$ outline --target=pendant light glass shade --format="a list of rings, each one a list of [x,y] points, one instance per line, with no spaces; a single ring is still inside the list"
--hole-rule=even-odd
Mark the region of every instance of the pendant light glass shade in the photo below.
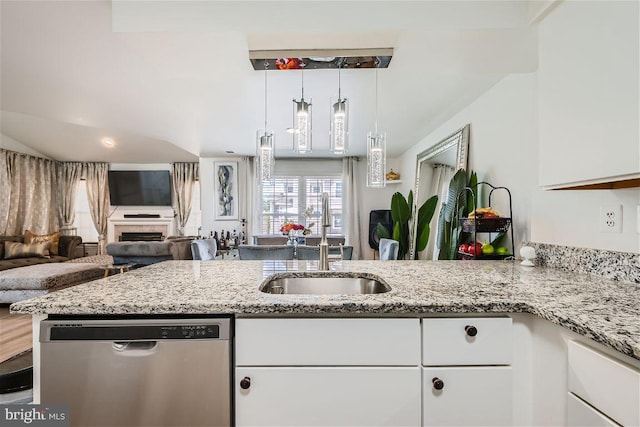
[[[349,138],[348,129],[348,101],[345,97],[337,100],[335,103],[332,103],[331,118],[330,150],[334,154],[344,154],[348,152],[348,136]]]
[[[386,133],[378,131],[377,108],[378,102],[378,71],[376,67],[375,74],[375,131],[367,134],[367,172],[366,187],[380,188],[386,186],[386,179],[385,175],[386,165]]]
[[[264,129],[257,131],[257,143],[258,149],[257,153],[260,182],[268,182],[272,180],[274,171],[274,155],[275,135],[272,130]]]
[[[348,103],[347,99],[341,97],[341,83],[340,74],[341,68],[338,69],[339,84],[338,97],[336,101],[331,103],[330,120],[330,150],[333,154],[340,155],[348,152],[349,134],[348,111]]]
[[[306,102],[304,98],[304,80],[302,80],[302,87],[301,98],[299,101],[294,99],[294,118],[293,141],[293,151],[297,154],[306,154],[312,152],[312,106],[311,102]]]
[[[274,161],[275,139],[275,135],[274,131],[267,129],[267,74],[268,64],[265,60],[265,78],[264,82],[265,90],[264,121],[264,128],[258,130],[256,135],[257,155],[258,179],[260,183],[265,183],[271,181],[273,178],[275,159]]]
[[[386,133],[369,132],[367,136],[367,171],[366,186],[376,188],[385,187],[386,183],[385,177],[386,163]]]

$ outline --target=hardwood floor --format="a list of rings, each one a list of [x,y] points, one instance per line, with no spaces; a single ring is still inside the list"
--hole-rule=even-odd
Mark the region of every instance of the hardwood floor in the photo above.
[[[9,314],[9,305],[0,305],[0,363],[14,356],[32,348],[32,330],[31,315],[25,314]]]

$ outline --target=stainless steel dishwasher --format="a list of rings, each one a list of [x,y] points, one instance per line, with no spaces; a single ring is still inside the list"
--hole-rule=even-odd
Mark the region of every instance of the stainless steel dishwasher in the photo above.
[[[41,404],[68,404],[70,424],[76,426],[229,426],[232,422],[232,317],[207,318],[186,319],[121,319],[89,320],[56,318],[43,321],[40,329],[41,355]]]

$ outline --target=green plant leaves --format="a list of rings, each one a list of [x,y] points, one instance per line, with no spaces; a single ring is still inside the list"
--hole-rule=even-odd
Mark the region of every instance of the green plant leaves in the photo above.
[[[454,210],[458,202],[458,197],[465,187],[467,183],[466,175],[466,171],[463,169],[459,169],[454,175],[451,180],[449,185],[448,192],[448,196],[446,205],[445,216],[445,220],[448,222],[452,222],[452,218],[454,217]],[[463,204],[465,204],[466,200],[464,195],[460,196],[463,200]]]
[[[429,224],[434,213],[438,197],[434,196],[429,199],[414,213],[413,208],[414,198],[413,191],[410,191],[407,200],[399,191],[393,194],[391,202],[391,215],[393,223],[393,229],[392,238],[399,242],[398,259],[404,259],[411,246],[411,228],[413,221],[417,221],[416,228],[416,249],[415,254],[417,259],[417,252],[425,248],[429,238],[430,232],[430,228]],[[377,225],[378,236],[382,237],[387,235],[386,230],[381,230],[381,224]]]
[[[430,234],[430,223],[433,216],[434,215],[438,200],[438,196],[434,195],[422,204],[418,210],[417,219],[417,236],[415,253],[415,257],[417,260],[418,253],[426,248]]]

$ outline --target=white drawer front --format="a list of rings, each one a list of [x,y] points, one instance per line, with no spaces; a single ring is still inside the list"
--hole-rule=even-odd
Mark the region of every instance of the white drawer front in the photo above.
[[[508,317],[498,318],[428,318],[422,319],[423,349],[423,364],[429,366],[458,365],[510,365],[512,360],[512,319]],[[470,336],[465,329],[468,325],[475,328],[478,333],[474,336]]]
[[[633,368],[575,341],[568,341],[568,359],[569,367],[568,371],[569,390],[620,424],[627,426],[640,426],[640,372]]]
[[[236,406],[236,423],[238,427],[255,426],[420,426],[420,394],[421,390],[420,367],[392,368],[362,368],[358,367],[340,368],[317,367],[313,368],[279,367],[266,368],[256,367],[236,368],[235,400]],[[238,384],[246,377],[251,379],[249,388],[243,390]]]
[[[425,426],[513,426],[513,401],[512,368],[504,366],[490,367],[423,368],[423,417]],[[435,377],[443,382],[443,389],[437,390],[432,382]]]
[[[236,366],[354,366],[396,365],[415,366],[420,365],[420,326],[419,319],[291,319],[236,319]]]
[[[619,425],[583,401],[578,398],[572,393],[568,393],[567,405],[568,404],[567,410],[568,426],[573,427],[619,427]]]

